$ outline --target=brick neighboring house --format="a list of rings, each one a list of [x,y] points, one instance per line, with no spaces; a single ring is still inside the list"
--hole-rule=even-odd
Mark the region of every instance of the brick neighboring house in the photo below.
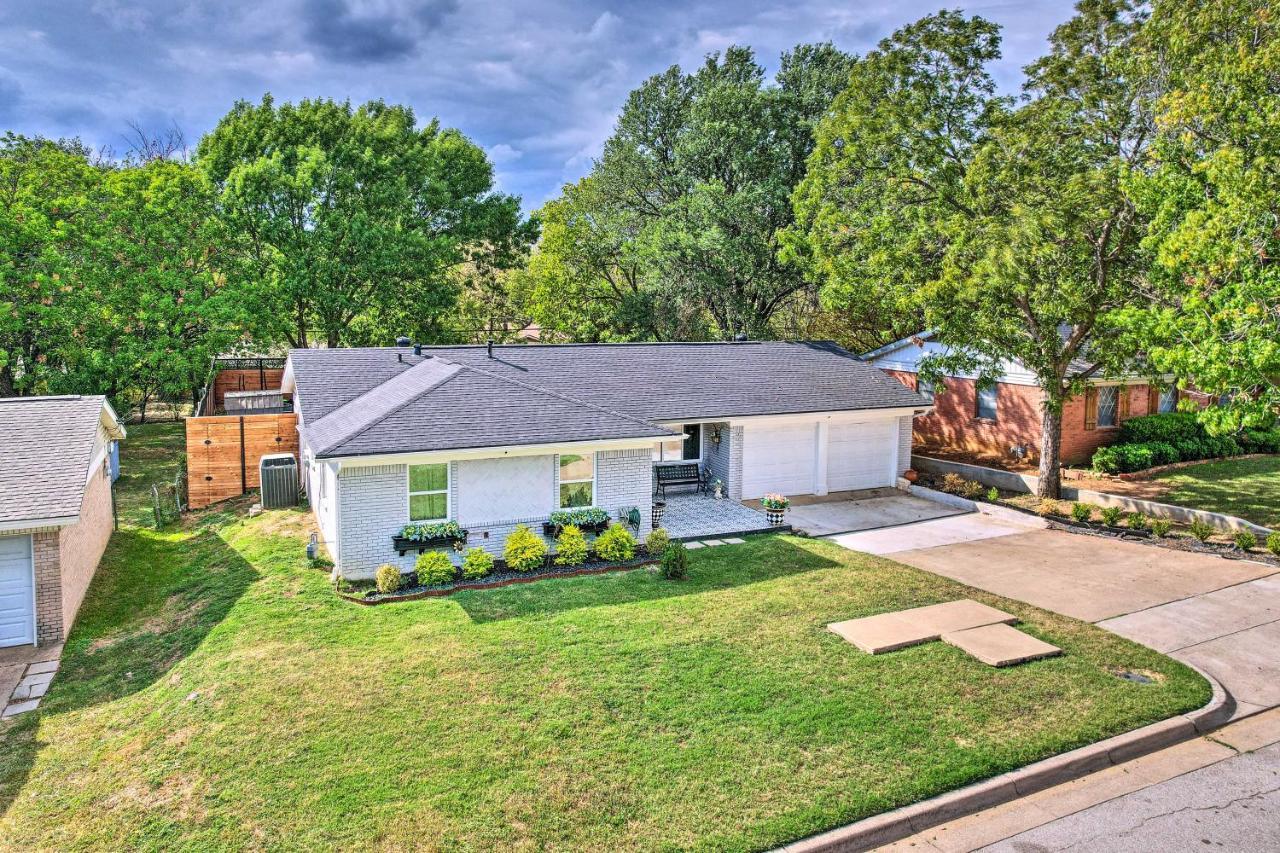
[[[64,396],[0,399],[0,646],[55,644],[65,640],[114,527],[111,462],[114,443],[125,437],[125,430],[103,396]]]
[[[281,383],[299,418],[301,472],[321,534],[344,578],[368,578],[385,562],[411,571],[417,554],[393,549],[393,537],[407,523],[455,522],[470,532],[468,544],[498,554],[515,525],[526,524],[537,533],[556,509],[593,505],[619,520],[640,513],[639,539],[649,531],[656,472],[669,465],[693,471],[703,490],[717,480],[730,501],[753,499],[770,492],[803,495],[893,486],[910,463],[911,421],[929,405],[918,396],[831,342],[741,342],[734,343],[529,345],[293,350]],[[670,525],[677,515],[671,507],[664,520]]]
[[[945,377],[945,393],[932,394],[929,388],[921,389],[918,371],[922,358],[943,354],[947,349],[927,332],[892,343],[861,357],[904,384],[933,399],[933,412],[915,419],[912,444],[919,450],[951,450],[989,457],[1038,459],[1042,433],[1041,395],[1033,374],[1017,361],[1006,362],[995,386],[982,392],[980,400],[974,377],[958,375]],[[1174,384],[1153,385],[1148,378],[1135,375],[1121,378],[1089,378],[1085,393],[1069,399],[1063,411],[1061,457],[1064,464],[1087,464],[1098,447],[1117,441],[1120,422],[1134,416],[1175,411],[1182,395]],[[1090,363],[1081,359],[1071,367],[1077,374],[1090,370]],[[1192,394],[1192,398],[1203,404],[1202,395]]]

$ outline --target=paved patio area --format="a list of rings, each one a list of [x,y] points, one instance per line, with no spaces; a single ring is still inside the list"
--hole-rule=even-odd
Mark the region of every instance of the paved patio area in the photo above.
[[[711,496],[695,493],[691,494],[669,494],[666,499],[667,506],[662,522],[672,539],[681,540],[721,537],[750,532],[773,530],[765,515],[728,498],[717,500]]]

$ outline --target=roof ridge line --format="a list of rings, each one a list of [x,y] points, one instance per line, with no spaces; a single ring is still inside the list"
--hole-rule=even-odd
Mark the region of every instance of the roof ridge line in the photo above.
[[[428,358],[459,369],[436,381],[354,432],[343,437],[341,441],[320,449],[320,452],[329,452],[359,437],[375,426],[397,413],[426,394],[446,383],[458,375],[464,367],[456,362],[435,355]],[[331,415],[362,398],[387,383],[383,382],[368,391],[322,417],[314,426],[318,425]],[[422,364],[431,363],[425,360],[409,367],[410,371]],[[398,378],[405,375],[407,370],[391,378]]]
[[[556,391],[495,373],[472,365],[459,365],[464,369],[469,369],[498,380],[513,384],[611,415],[648,427],[666,428],[654,422],[649,421],[603,406],[578,399]]]

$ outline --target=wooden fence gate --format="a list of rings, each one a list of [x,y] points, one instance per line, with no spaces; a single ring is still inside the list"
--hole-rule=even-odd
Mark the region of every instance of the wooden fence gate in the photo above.
[[[188,459],[188,502],[193,510],[242,494],[259,487],[259,461],[263,455],[289,452],[297,459],[299,448],[296,413],[191,417],[186,420],[186,448]]]

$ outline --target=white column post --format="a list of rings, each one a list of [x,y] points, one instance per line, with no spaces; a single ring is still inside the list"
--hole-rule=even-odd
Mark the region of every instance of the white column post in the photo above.
[[[816,427],[814,489],[814,495],[826,495],[828,491],[827,473],[828,461],[829,422],[825,419],[817,421]]]

